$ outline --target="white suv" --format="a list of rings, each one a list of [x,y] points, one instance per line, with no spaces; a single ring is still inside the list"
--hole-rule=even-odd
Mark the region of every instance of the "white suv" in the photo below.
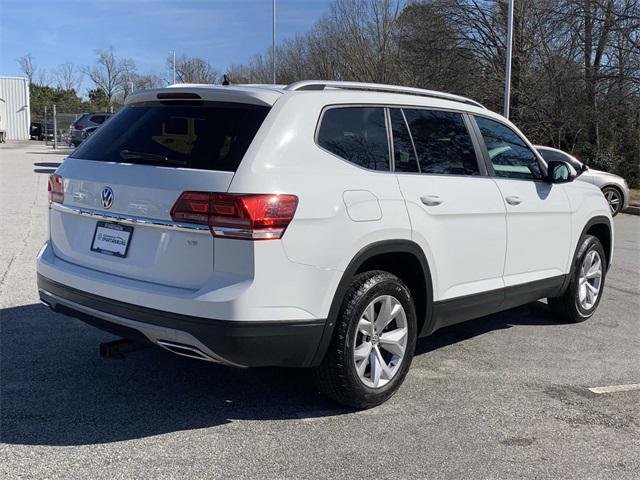
[[[307,81],[284,86],[205,86],[183,85],[128,96],[127,105],[65,160],[50,180],[50,237],[38,255],[38,287],[41,300],[56,310],[133,341],[150,342],[178,354],[228,365],[312,367],[320,391],[341,403],[363,408],[382,403],[398,389],[409,368],[417,339],[442,327],[544,298],[561,321],[583,321],[593,314],[602,296],[605,276],[612,259],[613,231],[610,210],[597,186],[571,181],[579,174],[566,162],[545,162],[513,124],[470,99],[442,93],[394,86],[337,82]]]

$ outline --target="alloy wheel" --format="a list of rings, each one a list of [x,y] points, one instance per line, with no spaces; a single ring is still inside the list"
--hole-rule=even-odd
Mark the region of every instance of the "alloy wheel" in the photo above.
[[[577,300],[582,308],[587,311],[593,308],[598,298],[601,288],[602,283],[603,265],[600,255],[597,251],[591,250],[586,255],[580,268],[578,280]]]
[[[354,340],[354,349],[353,358],[358,376],[362,383],[371,388],[380,388],[387,384],[397,373],[404,358],[408,339],[408,328],[406,312],[399,300],[390,295],[384,295],[376,298],[368,304],[359,320]]]
[[[611,215],[615,215],[620,210],[622,200],[620,195],[615,189],[609,188],[604,191],[604,195],[607,202],[611,211]]]

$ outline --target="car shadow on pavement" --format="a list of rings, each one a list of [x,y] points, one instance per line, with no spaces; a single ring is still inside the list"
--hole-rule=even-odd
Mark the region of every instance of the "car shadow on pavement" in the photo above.
[[[39,167],[58,168],[61,164],[61,162],[36,162],[33,164],[35,167]]]
[[[44,155],[48,155],[67,156],[73,152],[73,149],[64,149],[62,150],[52,150],[36,151],[26,152],[26,154],[31,155],[35,155],[39,156]]]
[[[536,301],[522,306],[441,329],[430,336],[419,339],[416,348],[415,354],[419,355],[493,331],[507,329],[517,325],[556,326],[562,323],[554,317],[546,304],[540,301]]]
[[[10,444],[67,446],[115,442],[179,431],[211,427],[241,420],[298,420],[352,414],[353,410],[337,406],[319,395],[314,388],[308,371],[295,369],[236,369],[179,357],[157,348],[149,348],[128,354],[122,359],[101,359],[98,354],[98,343],[115,339],[111,335],[87,326],[81,322],[52,312],[43,305],[33,304],[0,310],[0,441]],[[532,305],[486,318],[444,329],[418,343],[417,355],[493,330],[507,328],[516,324],[554,324],[544,305]]]
[[[33,164],[36,167],[48,167],[46,168],[34,168],[33,171],[34,173],[47,174],[53,174],[56,170],[62,163],[56,162],[37,162]]]

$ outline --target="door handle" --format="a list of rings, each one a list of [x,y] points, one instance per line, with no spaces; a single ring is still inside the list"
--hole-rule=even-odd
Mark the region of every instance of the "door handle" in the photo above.
[[[522,201],[520,197],[513,195],[515,196],[509,196],[505,197],[506,202],[511,205],[516,206],[514,205],[519,205]]]
[[[442,199],[437,195],[426,195],[419,198],[424,205],[429,206],[437,206],[443,203],[444,200]]]

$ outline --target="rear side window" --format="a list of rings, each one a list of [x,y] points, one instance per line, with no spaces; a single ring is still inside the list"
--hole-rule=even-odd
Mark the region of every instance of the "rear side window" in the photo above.
[[[536,155],[512,129],[502,123],[482,117],[475,117],[478,126],[483,138],[496,176],[499,177],[530,180],[539,179],[543,177],[542,171]]]
[[[386,129],[384,107],[342,107],[326,110],[323,115],[318,133],[318,144],[325,149],[352,163],[367,169],[389,171],[390,167],[389,154],[389,147]]]
[[[472,141],[461,114],[453,112],[421,109],[403,109],[405,114],[415,147],[421,172],[428,174],[470,175],[480,175],[479,168]]]
[[[112,162],[144,164],[224,171],[236,171],[242,159],[268,112],[268,107],[240,104],[209,102],[201,102],[197,104],[148,102],[126,106],[100,128],[72,154],[72,158]]]

